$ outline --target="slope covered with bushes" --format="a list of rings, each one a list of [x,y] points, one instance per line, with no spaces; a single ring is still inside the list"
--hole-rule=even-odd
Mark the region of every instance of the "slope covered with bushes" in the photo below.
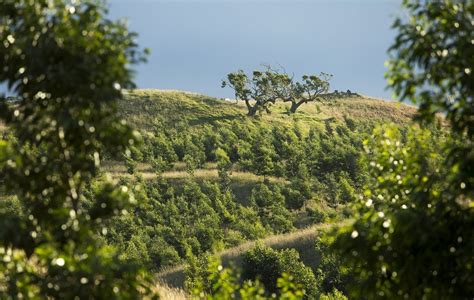
[[[170,91],[138,90],[128,93],[121,103],[122,116],[142,135],[142,142],[131,146],[126,154],[117,159],[110,159],[103,171],[133,187],[138,205],[133,215],[124,215],[112,222],[105,237],[111,243],[120,247],[127,256],[138,259],[150,268],[157,270],[182,263],[190,257],[220,250],[273,234],[292,232],[332,218],[344,218],[344,207],[354,199],[366,180],[366,171],[362,159],[362,142],[376,124],[388,122],[408,124],[416,111],[413,107],[361,97],[333,99],[318,105],[310,104],[303,106],[297,114],[287,115],[285,105],[276,105],[270,113],[251,118],[247,117],[243,106],[234,102],[190,93]]]

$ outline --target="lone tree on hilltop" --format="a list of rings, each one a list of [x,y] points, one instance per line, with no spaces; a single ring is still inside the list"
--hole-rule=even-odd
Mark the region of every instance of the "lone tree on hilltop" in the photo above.
[[[265,71],[259,71],[257,70],[253,72],[253,77],[251,80],[242,70],[228,74],[227,81],[222,81],[222,87],[229,86],[234,89],[237,100],[244,100],[249,111],[247,115],[251,116],[255,115],[257,111],[265,110],[269,113],[269,106],[277,101],[287,102],[291,102],[289,113],[295,113],[302,104],[322,100],[321,96],[327,93],[329,89],[329,81],[332,75],[325,73],[320,73],[320,75],[303,75],[301,82],[295,81],[293,76],[291,76],[283,70],[275,69],[270,66],[265,66]],[[256,102],[252,106],[251,102],[252,100]]]
[[[275,103],[278,97],[274,92],[272,76],[272,72],[263,72],[256,70],[253,73],[253,78],[251,79],[245,74],[243,70],[232,73],[227,74],[227,81],[222,81],[222,88],[229,86],[235,91],[235,97],[239,100],[244,100],[248,110],[248,116],[253,116],[258,112],[264,110],[268,113],[270,113],[269,106]],[[255,103],[251,104],[253,100]]]
[[[321,72],[319,75],[302,75],[302,82],[295,81],[293,76],[290,77],[287,73],[267,66],[267,72],[272,72],[272,85],[274,89],[274,92],[279,99],[284,102],[291,102],[290,113],[295,113],[300,106],[305,103],[319,101],[323,100],[322,96],[328,92],[330,86],[329,81],[332,76],[333,75]]]

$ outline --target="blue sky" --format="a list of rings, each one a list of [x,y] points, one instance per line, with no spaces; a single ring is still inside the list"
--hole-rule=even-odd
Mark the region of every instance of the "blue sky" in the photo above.
[[[128,19],[130,28],[140,34],[139,43],[152,51],[148,64],[137,67],[136,83],[141,88],[177,89],[197,92],[220,97],[232,97],[232,90],[220,88],[220,81],[227,73],[241,69],[250,71],[265,63],[284,66],[287,71],[295,74],[327,72],[333,74],[331,89],[350,90],[377,97],[390,98],[391,92],[386,90],[384,61],[388,58],[386,52],[395,37],[390,27],[399,9],[400,1],[368,0],[351,1],[325,0],[300,1],[296,0],[176,0],[172,1],[152,0],[110,0],[110,12],[113,18],[123,17]]]
[[[136,82],[139,88],[177,89],[202,93],[218,97],[233,97],[231,89],[221,89],[220,82],[227,73],[241,69],[249,71],[259,67],[263,63],[284,66],[287,71],[296,75],[326,73],[334,74],[330,89],[349,90],[377,97],[390,98],[391,92],[386,90],[385,71],[384,63],[387,58],[387,51],[395,36],[390,27],[395,16],[399,12],[400,0],[172,0],[109,0],[111,18],[128,18],[129,28],[139,34],[138,44],[151,49],[152,53],[147,64],[136,66]]]

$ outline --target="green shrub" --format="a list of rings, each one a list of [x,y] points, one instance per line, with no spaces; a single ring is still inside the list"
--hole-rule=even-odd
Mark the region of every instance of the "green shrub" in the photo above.
[[[203,257],[198,259],[193,258],[186,269],[186,287],[194,299],[205,299],[209,300],[232,299],[253,300],[258,299],[262,300],[269,299],[275,299],[276,295],[263,287],[259,280],[245,281],[237,274],[230,269],[223,268],[219,261],[211,257]],[[296,282],[294,277],[286,273],[282,273],[276,280],[276,285],[278,298],[284,300],[298,300],[303,299],[304,293],[302,285]]]
[[[257,185],[252,191],[250,199],[258,213],[264,225],[270,228],[274,232],[289,232],[294,228],[292,220],[293,219],[291,213],[285,208],[285,198],[281,192],[280,186],[275,185],[271,185],[267,183],[263,183]]]
[[[131,157],[127,157],[125,161],[125,165],[127,170],[127,173],[131,174],[135,174],[137,166],[137,162],[132,158]]]
[[[309,267],[306,267],[300,260],[298,252],[294,249],[274,250],[261,244],[257,244],[254,248],[250,250],[243,255],[243,261],[242,265],[243,271],[242,275],[244,279],[248,279],[252,280],[259,279],[268,291],[274,293],[278,293],[277,280],[283,272],[292,276],[295,283],[300,284],[304,290],[306,297],[310,299],[315,297],[318,293],[318,285],[315,276]]]
[[[229,173],[231,169],[232,165],[230,158],[224,150],[220,148],[218,148],[215,152],[215,158],[217,163],[218,173],[219,178],[222,186],[226,189],[230,186],[230,182],[231,182],[230,178]]]
[[[319,299],[322,300],[347,300],[348,298],[341,292],[336,289],[331,293],[327,294],[325,294],[321,295]]]
[[[317,280],[320,287],[321,293],[330,293],[334,290],[342,291],[346,291],[346,285],[348,281],[356,282],[356,278],[350,278],[350,275],[345,270],[341,270],[341,263],[339,258],[320,237],[317,237],[315,241],[315,260],[319,262],[315,271]]]
[[[306,207],[306,211],[308,215],[308,216],[311,220],[311,222],[316,224],[319,223],[323,223],[327,221],[328,219],[328,215],[326,211],[321,209],[318,207]]]

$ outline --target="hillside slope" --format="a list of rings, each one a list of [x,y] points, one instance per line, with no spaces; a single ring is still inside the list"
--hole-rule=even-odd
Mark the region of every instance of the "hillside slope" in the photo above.
[[[243,120],[247,118],[245,106],[243,102],[230,101],[189,92],[153,90],[135,90],[127,93],[121,104],[122,110],[127,120],[138,128],[149,129],[157,117],[169,124],[186,121],[192,125],[215,124],[219,122],[226,122],[234,120]],[[286,110],[290,105],[279,103],[273,106],[271,114],[263,114],[257,118],[262,121],[289,124],[295,120],[307,125],[316,124],[326,120],[334,118],[341,121],[348,116],[356,120],[366,122],[390,122],[405,124],[416,114],[416,107],[396,102],[380,100],[368,97],[341,97],[320,103],[309,103],[302,106],[295,115],[287,115]]]
[[[368,138],[376,124],[392,122],[405,126],[410,123],[417,110],[412,106],[358,96],[333,98],[323,102],[304,104],[296,114],[288,114],[287,105],[278,103],[271,108],[271,114],[263,114],[252,118],[247,116],[245,104],[187,92],[150,90],[128,91],[120,105],[122,116],[140,132],[144,141],[140,147],[132,146],[128,158],[106,163],[104,170],[130,186],[136,184],[144,186],[144,192],[139,192],[152,207],[143,208],[148,213],[126,221],[133,224],[119,230],[113,240],[121,241],[121,247],[142,258],[157,271],[183,263],[189,252],[198,255],[208,251],[217,252],[276,234],[287,233],[293,234],[334,217],[343,217],[345,209],[364,185],[366,170],[363,164],[363,140]],[[155,253],[157,245],[166,250],[166,254]],[[127,242],[139,239],[131,250]],[[219,166],[228,165],[220,171]]]
[[[137,90],[125,92],[124,100],[120,102],[122,112],[126,119],[138,129],[146,129],[151,127],[155,118],[159,117],[170,123],[186,120],[195,125],[206,124],[213,124],[218,121],[222,121],[246,118],[246,109],[243,102],[229,101],[222,99],[184,91],[146,90]],[[278,104],[272,108],[272,114],[263,114],[260,118],[266,121],[287,123],[294,119],[306,122],[316,122],[331,118],[342,120],[345,116],[350,116],[355,119],[386,122],[405,123],[411,119],[416,113],[416,107],[396,102],[388,101],[363,96],[361,97],[346,97],[336,98],[325,103],[310,103],[302,106],[294,116],[290,116],[286,113],[287,104]],[[0,134],[6,130],[5,126],[0,120]]]

